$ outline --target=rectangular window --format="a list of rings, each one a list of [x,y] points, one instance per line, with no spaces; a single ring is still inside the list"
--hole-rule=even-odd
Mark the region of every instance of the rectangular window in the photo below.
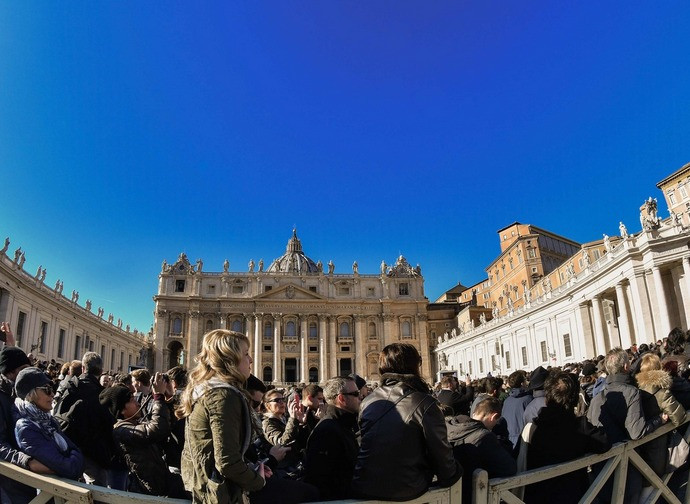
[[[65,330],[61,328],[59,331],[58,347],[57,352],[57,357],[59,358],[63,358],[64,352]]]
[[[175,292],[184,292],[185,290],[185,280],[176,280],[175,283]]]
[[[235,285],[233,286],[232,287],[232,293],[235,294],[242,294],[244,289],[242,285]]]
[[[672,206],[677,204],[675,195],[673,191],[670,191],[668,194],[669,200]]]
[[[44,321],[42,321],[40,326],[39,345],[39,352],[41,353],[45,353],[45,339],[46,341],[48,323]]]
[[[94,340],[90,340],[89,343],[88,348],[89,346],[89,351],[93,352],[94,350],[94,346],[95,342]]]
[[[26,317],[26,313],[19,311],[17,326],[15,335],[16,345],[21,347]]]
[[[484,371],[483,370],[483,358],[479,358],[479,372],[481,375]]]
[[[122,370],[122,368],[124,361],[124,352],[122,351],[120,355],[120,370]]]
[[[81,358],[80,350],[81,344],[81,336],[76,336],[75,339],[74,355],[73,359],[76,360]]]
[[[527,366],[528,364],[527,349],[524,345],[522,348],[521,346],[522,362],[523,366]]]
[[[498,341],[496,341],[495,344],[495,354],[499,354],[500,350],[500,346]]]
[[[215,294],[216,290],[216,285],[208,285],[207,288],[207,293],[210,294]]]
[[[547,345],[545,341],[542,341],[540,344],[542,362],[546,362],[548,359]]]
[[[399,295],[401,296],[405,296],[409,295],[409,284],[407,283],[403,283],[399,284]]]
[[[266,287],[265,285],[264,292],[268,292],[272,290],[272,286],[267,285]]]
[[[350,347],[348,346],[341,346],[341,351],[344,352],[350,352]]]
[[[528,251],[528,257],[531,258],[535,258],[536,256],[536,254],[535,249],[531,248],[529,248]]]
[[[473,368],[472,361],[468,361],[468,366],[469,374],[471,375],[473,372]]]
[[[510,352],[506,350],[505,355],[506,369],[510,369],[511,367]]]
[[[309,346],[309,352],[318,352],[318,347],[316,346]]]
[[[375,297],[375,288],[373,287],[368,287],[367,290],[367,296],[370,297]]]
[[[271,351],[272,349],[272,345],[264,345],[263,348],[264,351]]]
[[[343,286],[337,288],[338,295],[342,296],[346,295],[350,295],[350,287],[341,287]]]
[[[564,348],[565,355],[566,357],[570,357],[572,356],[572,352],[570,334],[566,332],[563,336]]]
[[[496,361],[496,355],[492,355],[491,358],[491,363],[492,371],[497,369]]]
[[[683,199],[684,199],[688,198],[688,194],[685,185],[681,185],[679,188],[679,191]]]
[[[594,259],[596,260],[600,258],[600,255],[601,257],[600,251],[595,249],[596,250],[593,250]]]
[[[111,349],[110,364],[110,368],[114,370],[115,366],[115,348]]]
[[[309,291],[314,292],[316,293],[317,291],[317,286],[309,286]]]

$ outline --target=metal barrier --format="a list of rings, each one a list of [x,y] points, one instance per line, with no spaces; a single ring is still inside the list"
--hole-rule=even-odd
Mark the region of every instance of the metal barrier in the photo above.
[[[171,504],[190,504],[189,500],[164,498],[114,490],[108,488],[77,482],[54,476],[47,476],[34,473],[7,462],[0,461],[0,474],[40,490],[39,494],[29,504],[44,504],[52,498],[56,504],[91,504],[98,502],[109,504],[149,504],[165,502]],[[462,488],[462,478],[450,488],[433,488],[419,498],[409,501],[404,504],[452,504],[461,503]],[[368,500],[352,500],[328,501],[329,504],[396,504],[390,501]]]
[[[472,476],[473,497],[472,504],[498,504],[503,501],[509,504],[525,504],[512,491],[530,484],[536,483],[556,477],[600,463],[605,462],[603,468],[580,500],[580,504],[590,504],[613,474],[613,487],[612,504],[619,504],[623,502],[628,464],[632,464],[654,490],[644,503],[654,503],[661,495],[669,504],[681,504],[680,500],[668,486],[673,473],[667,474],[660,478],[634,449],[674,430],[673,425],[669,422],[652,433],[640,439],[615,444],[611,450],[603,454],[586,456],[569,462],[547,466],[523,472],[511,477],[488,479],[488,474],[485,470],[477,469]],[[690,492],[686,491],[684,503],[690,504]],[[687,425],[690,420],[690,411],[688,411],[683,425]],[[685,435],[686,442],[690,440],[690,428]]]

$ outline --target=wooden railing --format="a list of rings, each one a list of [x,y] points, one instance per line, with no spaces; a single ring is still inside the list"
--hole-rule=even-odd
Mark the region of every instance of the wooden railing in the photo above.
[[[32,500],[30,504],[44,504],[52,498],[56,504],[92,504],[96,502],[111,504],[149,504],[165,502],[171,504],[190,504],[189,500],[164,498],[120,491],[93,485],[89,485],[58,477],[40,475],[6,462],[0,462],[0,474],[39,490],[37,497]],[[461,503],[462,485],[460,480],[449,488],[432,488],[422,496],[404,504],[452,504]],[[338,501],[327,501],[331,504],[384,504],[385,501],[371,500],[342,500]],[[386,500],[385,504],[396,504]]]
[[[511,477],[489,479],[486,470],[477,469],[473,475],[464,475],[472,478],[473,493],[472,504],[497,504],[503,501],[509,504],[523,504],[525,503],[512,492],[525,486],[550,479],[600,463],[605,463],[603,468],[580,500],[579,504],[590,504],[613,474],[613,489],[612,504],[619,504],[623,502],[628,464],[633,464],[647,481],[654,489],[644,503],[654,503],[661,495],[669,504],[681,504],[680,500],[668,486],[672,473],[659,477],[634,449],[670,432],[675,428],[670,422],[643,438],[614,445],[611,450],[603,454],[586,456],[566,463],[551,465],[523,472]],[[690,504],[690,490],[685,493],[685,504]],[[687,426],[690,419],[690,410],[682,427]],[[686,441],[690,440],[690,428],[685,435]]]

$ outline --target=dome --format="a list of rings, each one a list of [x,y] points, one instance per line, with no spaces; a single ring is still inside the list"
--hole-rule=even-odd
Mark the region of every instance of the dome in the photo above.
[[[318,273],[319,271],[317,264],[303,253],[301,243],[296,234],[296,229],[293,229],[293,234],[287,244],[285,254],[272,262],[266,272],[279,272],[299,274],[312,273]]]

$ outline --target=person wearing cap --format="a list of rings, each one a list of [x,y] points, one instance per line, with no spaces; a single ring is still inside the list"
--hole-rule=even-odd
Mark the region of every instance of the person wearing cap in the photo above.
[[[150,419],[143,419],[142,408],[128,388],[118,385],[104,389],[99,395],[99,401],[117,420],[113,428],[113,436],[118,454],[126,461],[130,473],[128,491],[150,495],[176,497],[188,497],[184,492],[179,474],[171,474],[163,457],[163,445],[170,432],[170,412],[165,402],[165,391],[167,384],[161,373],[156,373],[151,384],[153,395]]]
[[[16,420],[15,433],[18,447],[26,454],[38,460],[59,476],[77,480],[82,473],[84,461],[82,454],[76,445],[63,434],[56,419],[51,415],[52,403],[54,391],[52,381],[43,371],[34,367],[27,367],[18,373],[15,383],[16,399],[14,412]]]
[[[532,393],[533,398],[526,407],[523,416],[523,424],[526,425],[534,420],[537,416],[542,407],[544,407],[546,403],[544,385],[549,373],[544,367],[538,366],[530,375],[528,389],[528,391]]]
[[[38,460],[19,450],[14,433],[15,421],[13,413],[13,405],[15,397],[14,388],[14,382],[19,372],[30,364],[26,355],[21,349],[11,346],[5,346],[0,351],[0,459],[36,473],[48,474],[53,472]],[[0,475],[0,491],[2,495],[0,499],[3,503],[22,504],[28,502],[36,496],[36,489],[28,486],[6,477]]]

